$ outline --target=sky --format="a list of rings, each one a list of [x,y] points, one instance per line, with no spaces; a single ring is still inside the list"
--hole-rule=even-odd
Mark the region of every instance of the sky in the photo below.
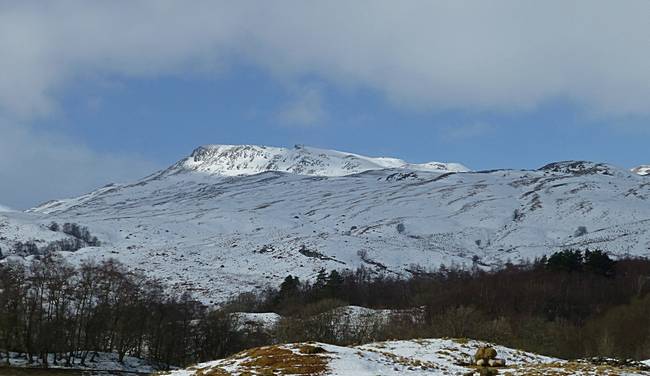
[[[302,144],[369,155],[398,157],[413,162],[459,162],[475,170],[499,168],[537,168],[551,161],[575,159],[605,162],[627,168],[649,163],[650,101],[650,0],[628,0],[621,2],[593,0],[401,1],[201,1],[141,0],[39,2],[41,1],[0,1],[0,204],[22,210],[47,200],[78,195],[109,183],[132,181],[177,161],[202,144],[261,144],[286,147]]]

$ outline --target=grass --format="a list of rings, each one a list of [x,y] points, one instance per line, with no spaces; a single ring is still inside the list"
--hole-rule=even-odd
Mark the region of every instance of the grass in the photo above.
[[[223,368],[233,364],[238,364],[238,368],[244,370],[237,374],[243,376],[260,375],[264,376],[279,375],[322,375],[327,369],[328,358],[327,351],[320,347],[308,344],[301,344],[290,348],[283,346],[267,346],[247,350],[234,355],[226,359],[222,366],[208,367],[196,370],[196,376],[228,376],[232,375]]]

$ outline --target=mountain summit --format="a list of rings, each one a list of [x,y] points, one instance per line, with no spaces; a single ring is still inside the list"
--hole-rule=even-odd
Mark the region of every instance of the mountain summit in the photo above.
[[[400,168],[423,171],[468,172],[469,168],[457,163],[450,163],[432,162],[420,164],[412,164],[396,158],[376,157],[368,157],[360,155],[332,150],[328,150],[296,145],[293,149],[276,147],[249,145],[206,145],[195,149],[190,156],[177,163],[165,172],[166,174],[192,171],[213,175],[234,176],[255,174],[268,171],[275,171],[314,176],[343,176],[371,170],[377,170],[389,168]]]

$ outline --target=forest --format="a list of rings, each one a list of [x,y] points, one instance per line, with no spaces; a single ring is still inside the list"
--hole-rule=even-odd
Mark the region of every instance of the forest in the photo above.
[[[187,294],[170,295],[163,284],[132,271],[116,261],[86,262],[74,267],[53,254],[27,262],[6,261],[0,265],[0,346],[7,360],[11,352],[43,366],[51,359],[61,365],[92,362],[96,352],[116,352],[121,359],[127,355],[147,359],[164,367],[168,365],[182,366],[226,356],[250,347],[273,343],[311,340],[342,344],[354,344],[378,340],[435,337],[468,337],[564,358],[603,356],[642,359],[650,358],[650,261],[642,258],[611,259],[604,251],[565,250],[535,261],[517,265],[508,263],[489,270],[477,264],[469,269],[442,266],[432,272],[413,266],[410,279],[364,269],[341,271],[321,271],[312,283],[289,275],[280,286],[257,293],[241,294],[220,307],[206,307]],[[407,312],[393,317],[390,323],[367,322],[344,329],[350,323],[336,316],[336,308],[350,305]],[[242,330],[233,318],[232,312],[276,312],[283,317],[273,330]]]

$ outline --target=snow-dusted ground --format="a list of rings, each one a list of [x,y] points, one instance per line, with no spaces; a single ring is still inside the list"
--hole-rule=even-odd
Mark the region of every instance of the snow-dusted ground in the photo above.
[[[107,186],[77,198],[48,202],[26,213],[0,212],[0,246],[4,252],[17,240],[37,239],[45,243],[64,235],[46,230],[48,222],[75,222],[88,227],[102,242],[102,246],[65,254],[69,260],[115,258],[167,283],[177,291],[190,290],[206,302],[218,303],[237,293],[278,285],[289,273],[304,279],[314,278],[320,269],[353,269],[362,266],[390,274],[408,276],[417,264],[429,269],[450,264],[472,266],[472,258],[485,267],[531,259],[568,247],[599,247],[615,255],[650,255],[650,178],[608,165],[585,162],[564,162],[529,171],[507,170],[453,173],[463,169],[443,163],[432,171],[413,170],[414,165],[388,158],[375,159],[331,151],[301,147],[294,150],[258,147],[209,146],[198,149],[190,156],[167,169],[132,184]]]
[[[72,369],[85,370],[108,371],[134,372],[137,373],[153,373],[159,369],[154,365],[142,359],[126,356],[121,364],[117,354],[111,353],[98,352],[93,361],[90,361],[92,355],[88,355],[85,367],[80,364],[81,360],[78,358],[74,358],[74,364],[70,367],[65,367],[65,360],[59,361],[58,364],[54,364],[54,357],[50,355],[48,367],[51,368]],[[23,354],[19,355],[15,353],[11,353],[10,361],[10,365],[14,367],[36,367],[40,366],[40,359],[34,359],[36,363],[28,364],[27,360]],[[4,365],[7,360],[3,352],[0,356],[0,364]],[[0,374],[2,374],[3,370],[0,370]]]
[[[253,375],[273,374],[353,375],[357,376],[392,375],[464,375],[473,370],[469,365],[476,349],[486,343],[470,340],[432,339],[381,342],[354,347],[344,347],[318,343],[308,343],[273,346],[245,351],[225,359],[199,364],[191,368],[170,372],[169,376],[224,375],[249,374]],[[500,369],[500,374],[521,375],[650,375],[650,372],[642,370],[642,364],[638,367],[620,368],[612,366],[599,366],[578,362],[567,362],[562,360],[494,345],[498,357],[506,360],[508,366]],[[319,348],[325,351],[313,351]]]
[[[281,319],[281,316],[273,312],[258,313],[242,312],[236,312],[231,314],[231,317],[235,319],[236,323],[236,330],[241,331],[263,331],[267,332],[273,330]]]

